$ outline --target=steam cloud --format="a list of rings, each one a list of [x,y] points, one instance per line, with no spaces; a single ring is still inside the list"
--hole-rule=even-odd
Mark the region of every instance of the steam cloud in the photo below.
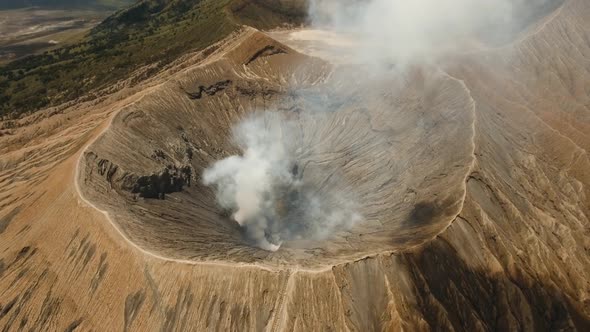
[[[265,113],[252,117],[240,123],[234,128],[233,137],[236,144],[242,148],[244,154],[229,157],[217,162],[204,172],[203,180],[206,185],[215,186],[217,193],[217,199],[220,206],[232,212],[232,218],[246,230],[249,238],[264,250],[277,251],[284,240],[322,240],[339,230],[348,229],[362,218],[351,208],[354,204],[331,188],[318,188],[306,180],[305,169],[297,161],[298,148],[297,131],[295,124],[270,113]]]
[[[311,28],[331,37],[330,46],[363,66],[365,72],[359,75],[358,71],[342,68],[337,75],[349,77],[343,80],[359,85],[363,77],[368,81],[376,76],[397,74],[382,68],[394,64],[403,73],[403,68],[410,64],[435,62],[444,54],[500,45],[512,38],[541,10],[545,10],[561,1],[543,0],[309,0],[309,13]],[[354,200],[333,188],[318,188],[309,178],[318,178],[318,174],[309,177],[299,157],[302,152],[298,151],[297,126],[271,112],[246,119],[235,127],[233,138],[244,153],[217,162],[204,172],[204,183],[215,188],[219,205],[232,213],[232,218],[245,229],[249,237],[262,249],[276,252],[284,241],[296,239],[324,239],[339,231],[349,229],[362,219],[354,207]],[[342,99],[348,94],[343,87],[331,86],[334,97]],[[330,103],[311,102],[310,113]],[[367,65],[377,68],[367,75]],[[345,36],[342,43],[337,37]]]
[[[542,12],[546,12],[560,4],[562,0],[377,0],[310,0],[309,15],[313,26],[318,29],[327,30],[351,36],[361,44],[356,53],[357,59],[365,63],[392,62],[403,65],[412,62],[432,61],[445,53],[464,50],[474,50],[480,47],[496,46],[507,42]]]

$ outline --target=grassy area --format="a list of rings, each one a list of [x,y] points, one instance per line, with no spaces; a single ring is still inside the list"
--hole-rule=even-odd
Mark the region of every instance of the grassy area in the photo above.
[[[143,0],[129,8],[118,12],[108,18],[95,28],[82,41],[37,55],[14,61],[0,68],[0,115],[4,118],[15,118],[47,106],[57,105],[84,95],[91,91],[109,86],[119,80],[128,77],[131,72],[144,65],[157,63],[153,73],[188,51],[203,49],[225,37],[244,23],[266,27],[278,24],[287,19],[288,13],[276,12],[265,4],[268,0],[247,1],[246,6],[241,6],[237,0]],[[258,24],[252,20],[259,20]],[[261,10],[251,11],[257,8]]]
[[[300,24],[305,21],[307,9],[307,1],[288,1],[266,0],[234,0],[231,4],[230,8],[234,17],[241,23],[263,29],[273,28],[285,24]]]

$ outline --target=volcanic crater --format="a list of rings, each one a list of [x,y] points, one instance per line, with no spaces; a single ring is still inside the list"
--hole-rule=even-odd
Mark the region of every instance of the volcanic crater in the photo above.
[[[474,103],[463,83],[433,68],[412,68],[401,82],[394,69],[370,79],[371,85],[350,81],[351,74],[367,72],[362,66],[336,66],[317,58],[301,54],[253,29],[248,29],[218,47],[208,61],[188,69],[118,113],[105,133],[88,148],[81,159],[78,179],[83,195],[100,209],[107,211],[113,224],[133,243],[145,250],[168,258],[200,262],[253,263],[269,267],[296,266],[316,268],[338,264],[387,251],[401,251],[429,240],[445,229],[460,211],[465,194],[465,182],[473,161],[473,130],[474,114]],[[214,190],[202,184],[202,172],[215,161],[242,152],[231,140],[232,126],[241,120],[261,112],[284,123],[295,123],[296,160],[305,180],[321,190],[336,190],[350,197],[363,220],[350,229],[344,229],[321,241],[302,239],[288,241],[276,252],[268,252],[253,246],[237,223],[216,202]]]

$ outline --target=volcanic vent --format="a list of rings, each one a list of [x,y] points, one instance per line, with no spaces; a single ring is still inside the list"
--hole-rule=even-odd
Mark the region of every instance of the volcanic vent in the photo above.
[[[80,165],[79,182],[84,196],[109,214],[112,221],[131,241],[148,251],[171,258],[200,261],[258,264],[268,266],[291,264],[309,267],[333,265],[381,252],[401,250],[427,241],[446,228],[460,210],[465,192],[465,180],[473,160],[473,133],[470,129],[473,123],[473,101],[462,83],[433,69],[425,68],[410,70],[402,81],[391,72],[371,78],[371,84],[359,84],[349,79],[351,72],[364,73],[361,67],[335,67],[321,60],[300,54],[253,29],[247,29],[223,45],[216,45],[206,60],[182,72],[118,114],[105,134],[87,149]],[[253,225],[242,229],[236,220],[236,210],[220,204],[218,186],[207,175],[216,162],[232,156],[246,156],[235,139],[237,123],[257,124],[241,133],[264,136],[265,128],[271,128],[270,142],[281,142],[287,153],[288,188],[271,201],[280,221],[260,230],[258,238],[252,233]],[[302,201],[308,206],[319,196],[324,216],[335,216],[336,227],[298,207]],[[261,248],[260,238],[266,239],[275,253]]]

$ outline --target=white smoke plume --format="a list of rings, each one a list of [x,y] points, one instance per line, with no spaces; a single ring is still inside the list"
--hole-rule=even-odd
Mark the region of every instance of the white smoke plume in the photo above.
[[[357,60],[367,63],[379,61],[402,63],[432,61],[445,54],[501,45],[511,39],[533,20],[543,13],[548,11],[560,4],[564,0],[398,0],[309,0],[309,14],[312,27],[319,30],[326,30],[350,36],[358,42],[359,46],[356,50]]]
[[[270,112],[253,116],[241,122],[234,128],[233,137],[235,142],[243,151],[242,155],[232,156],[217,162],[205,171],[203,176],[204,184],[215,187],[219,206],[232,212],[232,218],[246,230],[248,236],[260,248],[270,251],[277,251],[284,240],[320,240],[328,237],[337,231],[349,229],[362,218],[352,208],[353,204],[331,188],[318,188],[306,181],[305,170],[297,161],[297,155],[302,153],[297,140],[297,128],[294,123]]]
[[[362,67],[341,66],[335,74],[334,85],[325,84],[325,88],[330,89],[329,100],[316,100],[309,98],[306,112],[330,111],[329,106],[346,100],[352,94],[346,89],[354,89],[386,76],[395,75],[401,79],[405,66],[411,64],[432,64],[444,55],[499,45],[514,37],[538,12],[560,2],[549,0],[309,0],[309,12],[312,34],[332,40],[327,45]],[[233,138],[243,153],[217,162],[204,172],[204,184],[215,187],[219,206],[231,212],[232,218],[244,228],[249,238],[260,248],[276,252],[284,241],[325,239],[340,231],[347,230],[363,219],[355,207],[354,200],[333,187],[317,188],[321,174],[309,174],[299,157],[306,151],[299,151],[298,128],[295,124],[279,116],[280,112],[269,112],[246,119],[235,127]],[[391,71],[392,65],[401,70]]]

